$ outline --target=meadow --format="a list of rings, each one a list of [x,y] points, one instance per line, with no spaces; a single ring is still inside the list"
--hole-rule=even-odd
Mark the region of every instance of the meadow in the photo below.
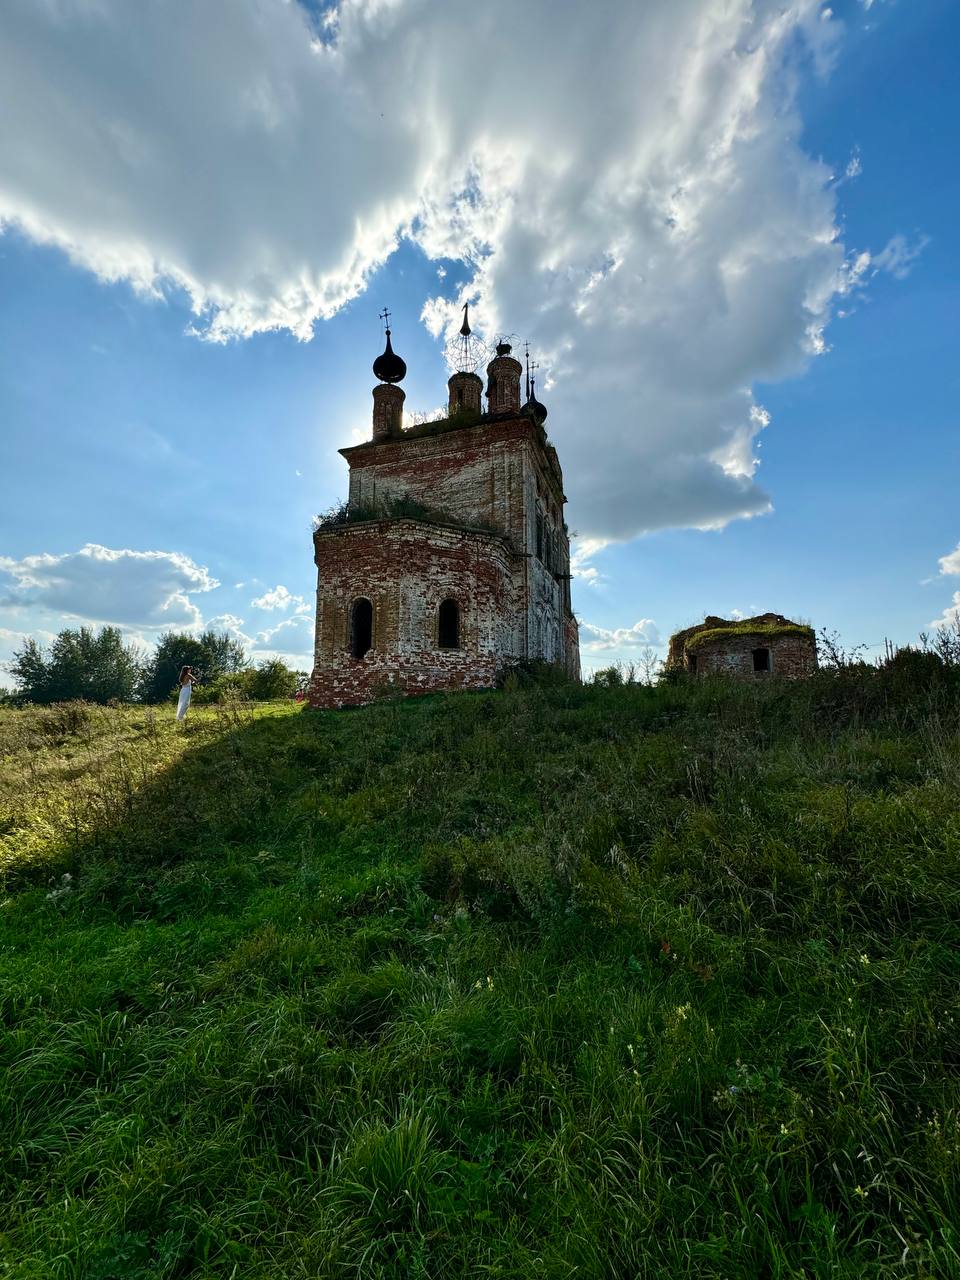
[[[669,1280],[955,1278],[960,1272],[960,690],[957,671],[920,654],[874,669],[825,672],[802,684],[709,682],[605,687],[511,681],[504,691],[392,701],[338,714],[278,704],[195,707],[180,728],[167,707],[67,705],[0,709],[0,1270],[12,1280],[367,1277],[665,1277]]]

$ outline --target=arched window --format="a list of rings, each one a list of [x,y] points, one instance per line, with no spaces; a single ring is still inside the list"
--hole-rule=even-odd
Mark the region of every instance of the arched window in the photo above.
[[[372,646],[373,608],[371,601],[365,598],[359,598],[352,603],[350,615],[350,652],[355,659],[362,659]]]
[[[441,602],[438,613],[438,647],[448,649],[458,649],[460,645],[460,612],[458,603],[453,599],[448,598]]]

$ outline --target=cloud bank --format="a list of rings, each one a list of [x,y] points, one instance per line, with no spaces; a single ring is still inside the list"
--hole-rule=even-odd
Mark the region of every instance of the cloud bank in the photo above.
[[[795,373],[819,350],[836,299],[851,287],[850,262],[839,237],[834,174],[802,151],[795,92],[802,74],[827,72],[841,28],[817,0],[611,0],[596,13],[574,0],[489,0],[468,7],[443,0],[344,0],[316,27],[301,6],[280,0],[210,0],[187,7],[122,0],[8,0],[0,40],[0,218],[109,281],[125,280],[146,293],[185,290],[196,314],[196,331],[215,341],[284,327],[303,338],[358,294],[405,236],[436,260],[460,259],[466,296],[489,335],[501,327],[529,337],[542,361],[551,432],[561,449],[576,526],[602,542],[666,526],[715,527],[771,508],[757,477],[756,437],[768,420],[750,393],[754,382]],[[458,313],[450,293],[425,301],[424,317],[438,334]],[[888,250],[890,271],[908,270],[912,249],[905,242]]]
[[[29,611],[31,617],[48,613],[65,619],[138,628],[171,628],[194,627],[200,623],[201,612],[190,596],[214,590],[220,583],[204,568],[179,552],[112,549],[89,543],[78,551],[57,555],[40,553],[17,560],[0,556],[0,606],[15,611]]]

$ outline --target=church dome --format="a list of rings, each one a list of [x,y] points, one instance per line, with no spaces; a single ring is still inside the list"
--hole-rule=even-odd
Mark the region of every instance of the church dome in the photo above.
[[[536,399],[534,387],[531,384],[531,389],[527,400],[522,409],[531,415],[537,423],[542,425],[546,420],[548,411],[544,405]]]
[[[384,351],[374,362],[372,368],[375,375],[381,382],[393,384],[398,383],[404,378],[407,370],[404,360],[393,351],[391,344],[391,331],[386,329],[386,346]]]

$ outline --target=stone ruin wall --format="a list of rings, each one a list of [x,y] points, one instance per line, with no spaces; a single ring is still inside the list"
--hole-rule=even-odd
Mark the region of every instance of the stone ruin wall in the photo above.
[[[563,495],[556,453],[542,442],[538,429],[525,417],[440,430],[438,434],[356,446],[342,451],[350,464],[350,503],[353,508],[374,508],[393,499],[409,498],[465,524],[485,524],[504,531],[518,555],[513,565],[514,611],[519,631],[501,651],[501,666],[528,658],[562,663],[570,676],[580,679],[579,640],[576,622],[568,613],[569,579],[557,578],[537,557],[537,501],[540,497],[554,551],[554,566],[563,575],[569,575],[569,541],[563,529]],[[353,581],[358,595],[363,578],[360,567]],[[469,594],[466,585],[456,596]],[[318,563],[323,578],[327,569]]]
[[[523,538],[521,497],[524,479],[523,439],[516,423],[512,429],[467,428],[427,437],[356,447],[345,452],[351,465],[349,499],[352,508],[375,508],[392,499],[409,498],[464,523],[492,525],[506,532],[519,546]]]
[[[771,675],[783,678],[802,678],[816,671],[817,662],[814,642],[795,635],[777,636],[745,634],[734,639],[698,647],[695,651],[697,659],[697,674],[723,674],[752,679]],[[756,672],[753,668],[753,649],[768,648],[771,656],[771,669],[767,672]]]
[[[345,525],[315,533],[315,555],[320,577],[315,638],[315,668],[308,695],[313,706],[337,707],[367,703],[389,686],[410,693],[493,687],[501,669],[520,655],[523,641],[517,632],[518,603],[513,558],[500,538],[408,520],[393,520]],[[350,606],[359,596],[371,600],[373,607],[372,649],[359,660],[350,653]],[[440,649],[437,645],[437,620],[440,601],[453,597],[460,605],[460,649]]]
[[[671,637],[666,665],[668,669],[691,671],[690,658],[696,657],[696,675],[729,675],[741,678],[762,678],[772,676],[787,678],[801,678],[810,675],[818,668],[816,642],[813,634],[797,634],[797,624],[781,615],[768,613],[744,620],[733,620],[709,616],[701,624],[676,633]],[[738,631],[698,645],[697,637],[705,632],[727,628],[736,628],[752,624],[756,625],[757,631]],[[770,654],[770,670],[756,671],[753,664],[754,649],[768,649]]]

